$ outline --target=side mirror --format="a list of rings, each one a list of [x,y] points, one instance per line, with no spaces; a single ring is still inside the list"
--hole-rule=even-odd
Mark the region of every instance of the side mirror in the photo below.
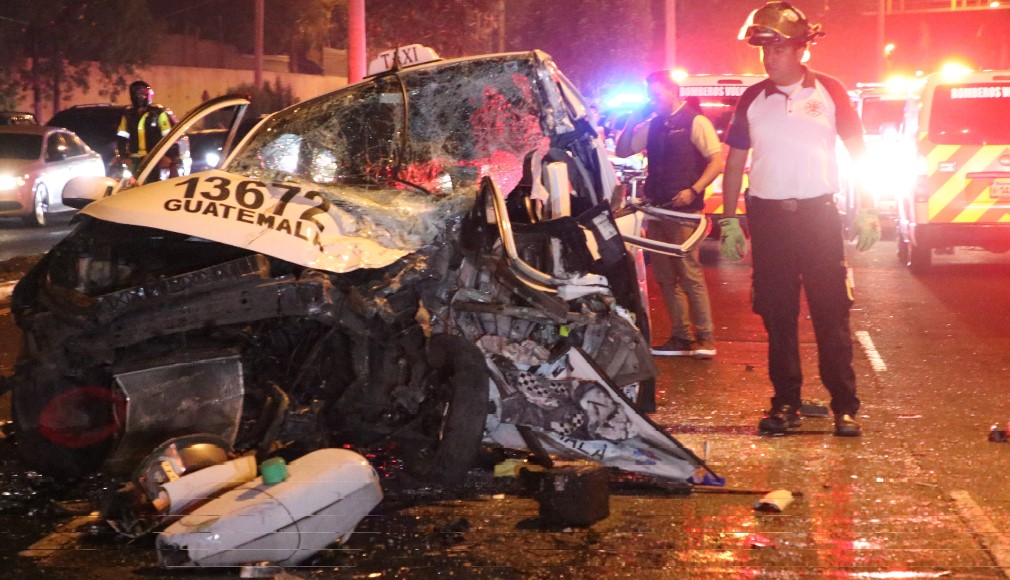
[[[109,177],[89,176],[81,176],[70,179],[63,190],[63,204],[76,209],[81,209],[92,202],[112,194],[118,183],[115,179]]]

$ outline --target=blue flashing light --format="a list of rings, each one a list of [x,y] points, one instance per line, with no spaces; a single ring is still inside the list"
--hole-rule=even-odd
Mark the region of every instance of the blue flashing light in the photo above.
[[[647,103],[649,99],[644,89],[622,88],[610,93],[603,101],[604,109],[611,110],[629,109],[639,107]]]

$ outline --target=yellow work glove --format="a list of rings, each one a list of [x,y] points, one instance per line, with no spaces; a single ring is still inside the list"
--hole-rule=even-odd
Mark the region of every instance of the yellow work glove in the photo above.
[[[877,209],[861,209],[857,215],[854,226],[857,243],[857,249],[862,252],[870,249],[881,237],[881,227]]]
[[[731,217],[719,219],[719,224],[721,232],[721,242],[720,251],[722,256],[728,259],[737,261],[742,259],[748,250],[748,242],[740,226],[738,218]]]

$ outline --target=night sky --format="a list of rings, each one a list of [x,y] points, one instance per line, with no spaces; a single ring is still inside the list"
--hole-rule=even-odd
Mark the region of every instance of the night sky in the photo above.
[[[884,62],[876,12],[879,0],[797,0],[794,4],[804,11],[811,22],[822,24],[826,34],[811,50],[810,67],[838,77],[850,87],[859,82],[880,81],[894,73],[913,74],[917,71],[934,72],[947,60],[956,58],[971,68],[982,69],[1010,68],[1010,9],[984,10],[908,15],[890,15],[885,18],[885,42],[894,42],[896,48],[889,62]],[[758,50],[737,39],[738,32],[751,10],[764,4],[762,0],[677,0],[677,40],[676,65],[693,73],[763,73]],[[595,85],[608,83],[617,77],[639,81],[649,72],[662,66],[664,56],[657,48],[631,61],[614,62],[605,51],[606,44],[626,42],[621,36],[596,33],[600,41],[600,54],[584,54],[581,58],[592,59],[594,79],[577,71],[578,81],[589,89]],[[540,32],[536,46],[557,57],[562,70],[574,70],[567,61],[580,57],[566,52],[565,43],[571,42],[570,30],[562,34],[555,29]],[[615,18],[634,10],[649,11],[649,0],[626,0],[612,4]],[[552,10],[557,6],[546,2],[534,10]]]
[[[841,78],[847,83],[878,80],[884,71],[913,74],[917,71],[932,72],[948,59],[956,58],[976,69],[1010,68],[1010,9],[906,15],[890,15],[885,18],[885,42],[894,42],[896,48],[889,62],[884,64],[875,10],[878,3],[873,0],[820,0],[803,2],[794,3],[805,12],[811,22],[822,24],[826,35],[812,48],[810,65]],[[750,10],[763,4],[749,0],[679,0],[678,5],[678,65],[698,72],[762,72],[757,50],[747,47],[735,38]]]

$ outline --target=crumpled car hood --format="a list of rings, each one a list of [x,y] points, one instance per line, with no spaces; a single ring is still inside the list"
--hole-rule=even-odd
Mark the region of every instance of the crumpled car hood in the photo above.
[[[384,267],[439,240],[449,224],[472,207],[481,179],[489,176],[503,192],[510,192],[522,180],[525,168],[562,142],[564,134],[577,135],[575,117],[583,112],[574,91],[545,54],[533,51],[430,63],[379,76],[303,102],[274,114],[243,141],[220,169],[126,190],[87,208],[83,214],[118,223],[162,229],[245,248],[300,265],[336,273]]]
[[[338,273],[364,268],[384,267],[432,242],[442,231],[451,218],[466,211],[474,200],[468,196],[433,197],[409,190],[377,192],[345,186],[336,191],[313,189],[309,186],[290,182],[265,184],[241,175],[214,170],[142,186],[89,205],[81,213],[111,222],[162,229],[247,249],[307,267]],[[411,227],[404,226],[409,215]]]

